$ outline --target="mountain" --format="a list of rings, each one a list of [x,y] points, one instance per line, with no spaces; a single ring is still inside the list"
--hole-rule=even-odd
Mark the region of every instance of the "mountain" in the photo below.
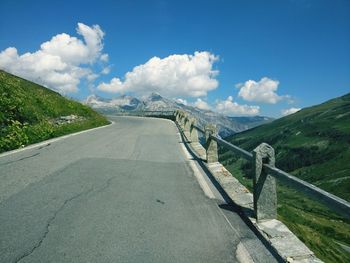
[[[86,98],[85,104],[86,104],[95,109],[105,113],[112,113],[118,111],[135,111],[142,110],[144,106],[142,101],[141,101],[136,98],[130,96],[126,96],[124,95],[117,98],[111,99],[107,99],[94,95],[92,95]]]
[[[235,121],[242,124],[245,124],[247,128],[244,130],[247,130],[263,124],[269,123],[273,121],[274,119],[274,118],[263,116],[246,116],[244,117],[228,117],[230,120]]]
[[[295,172],[299,177],[312,183],[345,199],[350,200],[350,162],[350,153],[349,149],[350,143],[350,93],[341,97],[331,100],[319,105],[303,109],[296,113],[276,120],[268,124],[263,125],[241,133],[228,138],[232,142],[246,149],[251,150],[263,141],[270,144],[275,148],[277,164],[278,167],[289,172]]]
[[[248,129],[273,120],[272,118],[256,116],[254,117],[230,117],[208,110],[203,110],[190,106],[185,105],[163,97],[157,93],[152,93],[151,95],[141,100],[131,96],[124,96],[126,95],[111,99],[106,99],[93,95],[89,96],[85,101],[85,104],[102,113],[107,114],[117,114],[126,111],[170,111],[178,109],[184,110],[190,113],[191,115],[196,117],[199,121],[198,125],[204,127],[206,123],[213,123],[217,125],[220,136],[225,137]]]
[[[303,109],[291,115],[276,120],[272,122],[234,135],[227,138],[232,143],[250,151],[263,142],[268,143],[274,147],[276,156],[276,167],[291,173],[296,176],[344,199],[350,202],[350,93],[315,106]],[[342,218],[324,207],[282,184],[278,184],[278,210],[279,218],[311,248],[319,258],[327,262],[350,262],[350,253],[345,251],[350,249],[350,220]],[[228,169],[244,184],[250,188],[252,187],[250,178],[251,166],[242,160],[226,151],[220,153],[220,159]]]
[[[142,100],[132,96],[122,95],[118,97],[110,99],[103,98],[96,95],[89,95],[83,103],[87,105],[100,112],[107,114],[113,114],[128,111],[156,111],[160,110],[165,111],[179,109],[180,107],[174,102],[163,97],[156,93],[152,93],[151,95]]]
[[[11,150],[22,146],[65,134],[90,128],[99,126],[108,123],[105,117],[92,110],[91,108],[80,103],[66,98],[51,90],[34,83],[0,70],[0,152]]]

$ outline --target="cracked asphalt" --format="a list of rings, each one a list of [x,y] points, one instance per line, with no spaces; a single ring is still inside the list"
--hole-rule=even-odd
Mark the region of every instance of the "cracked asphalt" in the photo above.
[[[270,253],[245,224],[237,214],[224,207],[222,198],[209,199],[201,189],[182,151],[176,127],[171,121],[149,118],[115,117],[113,125],[53,142],[43,146],[0,157],[0,262],[8,263],[13,262],[276,262]],[[242,248],[246,253],[241,253]]]

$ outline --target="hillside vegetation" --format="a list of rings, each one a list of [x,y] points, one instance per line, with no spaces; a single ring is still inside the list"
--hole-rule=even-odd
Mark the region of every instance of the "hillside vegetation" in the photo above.
[[[234,144],[251,151],[262,142],[266,142],[274,147],[276,155],[276,166],[294,175],[344,199],[350,202],[350,94],[331,100],[319,105],[304,109],[292,115],[276,120],[272,122],[232,136],[226,139]],[[318,257],[326,262],[350,262],[350,221],[339,216],[318,203],[307,198],[298,192],[278,183],[278,216],[301,240],[313,250]],[[250,164],[226,151],[220,148],[220,160],[231,172],[235,176],[250,189],[252,189]]]
[[[72,100],[70,100],[51,90],[29,81],[23,79],[0,70],[0,152],[3,152],[47,139],[74,132],[103,125],[108,123],[107,119],[90,108]],[[76,119],[70,122],[63,122],[61,119],[72,114]]]

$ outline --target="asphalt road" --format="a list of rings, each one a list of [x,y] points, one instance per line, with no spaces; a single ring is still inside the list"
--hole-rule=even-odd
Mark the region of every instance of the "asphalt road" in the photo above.
[[[173,122],[167,120],[131,117],[115,117],[112,125],[49,143],[30,149],[0,157],[0,262],[157,262],[253,262],[275,262],[270,253],[236,214],[218,206],[224,202],[206,178],[205,180],[215,197],[210,199],[202,189],[181,144],[177,130]]]

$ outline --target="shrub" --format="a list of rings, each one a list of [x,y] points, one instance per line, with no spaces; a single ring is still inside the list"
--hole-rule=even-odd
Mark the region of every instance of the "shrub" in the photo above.
[[[28,144],[29,140],[29,139],[26,133],[28,126],[23,124],[16,120],[11,120],[9,125],[4,128],[3,127],[1,131],[0,148],[0,152],[2,151],[6,151],[11,149],[18,148],[27,144]]]

